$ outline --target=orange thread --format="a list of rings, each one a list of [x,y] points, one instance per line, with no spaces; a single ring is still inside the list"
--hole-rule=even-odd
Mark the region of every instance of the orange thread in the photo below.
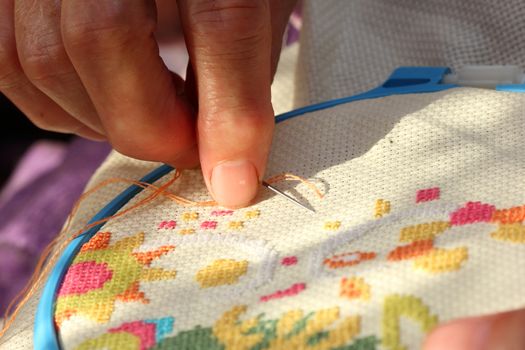
[[[113,219],[121,217],[140,207],[151,202],[159,196],[163,196],[183,206],[197,206],[201,207],[218,205],[215,201],[193,201],[177,195],[166,190],[183,174],[179,170],[175,170],[172,177],[164,184],[160,186],[138,181],[122,178],[111,178],[103,181],[81,195],[75,203],[71,211],[66,220],[64,227],[54,239],[44,248],[36,265],[32,275],[24,287],[13,299],[9,304],[6,310],[4,318],[5,321],[0,332],[0,338],[4,336],[13,323],[21,309],[34,294],[41,285],[44,278],[55,264],[62,252],[67,246],[72,241],[84,232],[92,228],[105,223]],[[94,193],[107,186],[116,183],[122,183],[131,184],[153,192],[150,195],[126,209],[120,211],[116,214],[84,226],[69,237],[64,239],[69,233],[73,220],[85,199]],[[324,197],[314,184],[298,176],[286,173],[269,178],[267,182],[272,183],[289,180],[294,180],[301,181],[309,187],[321,198]],[[57,244],[62,240],[61,244]]]
[[[376,256],[376,252],[366,252],[356,251],[354,252],[350,252],[334,255],[331,257],[324,260],[323,264],[327,266],[332,269],[337,269],[356,265],[361,263],[361,262],[374,259]]]
[[[431,251],[433,247],[433,239],[429,239],[427,240],[421,240],[415,241],[407,245],[403,246],[398,246],[392,251],[388,254],[388,261],[398,261],[405,260],[417,257]]]
[[[507,224],[520,223],[525,220],[525,205],[519,206],[506,209],[500,209],[494,210],[492,216],[491,221],[502,224]]]
[[[98,232],[86,243],[81,247],[80,252],[87,252],[85,251],[104,249],[108,247],[110,242],[110,237],[112,235],[108,232]]]
[[[137,259],[137,261],[148,266],[150,266],[152,261],[157,258],[161,257],[161,256],[166,254],[173,250],[176,246],[169,245],[167,246],[162,246],[155,250],[146,252],[136,252],[131,254]]]
[[[271,184],[283,181],[299,181],[306,185],[321,199],[324,197],[323,193],[320,191],[314,183],[307,180],[299,176],[287,173],[283,173],[283,174],[276,175],[266,180],[267,184]]]
[[[13,323],[21,309],[33,295],[41,285],[43,279],[55,263],[63,250],[68,244],[84,232],[108,221],[125,215],[134,210],[152,201],[160,195],[166,195],[165,190],[177,180],[180,176],[181,172],[176,170],[172,178],[160,187],[145,183],[126,179],[114,178],[103,181],[81,195],[74,205],[67,219],[64,227],[61,231],[44,249],[35,267],[33,274],[25,286],[15,297],[8,306],[5,313],[5,322],[0,332],[0,338],[4,335]],[[145,189],[155,189],[155,191],[149,196],[128,208],[114,215],[90,224],[87,224],[57,246],[58,243],[68,234],[73,218],[78,211],[82,202],[89,196],[102,188],[114,183],[120,182],[131,183]],[[174,198],[184,198],[173,195],[175,197],[168,197],[176,201]],[[56,246],[57,248],[53,254],[52,252]]]

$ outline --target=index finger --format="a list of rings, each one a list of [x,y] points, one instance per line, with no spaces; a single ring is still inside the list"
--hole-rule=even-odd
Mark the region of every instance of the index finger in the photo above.
[[[65,48],[87,91],[93,102],[108,135],[109,140],[118,151],[135,158],[165,162],[178,166],[194,166],[198,160],[192,111],[181,93],[182,81],[169,72],[159,55],[157,42],[154,37],[156,22],[156,9],[153,1],[102,0],[98,1],[62,0],[61,27]]]

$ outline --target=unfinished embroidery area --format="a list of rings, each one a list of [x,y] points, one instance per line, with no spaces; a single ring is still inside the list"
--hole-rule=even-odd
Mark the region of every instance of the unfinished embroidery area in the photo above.
[[[523,307],[520,290],[525,249],[522,224],[525,213],[522,192],[524,156],[514,150],[523,149],[522,114],[524,99],[523,95],[470,89],[458,89],[436,94],[401,96],[352,103],[289,120],[278,125],[267,175],[289,172],[311,179],[326,195],[320,200],[305,185],[288,182],[277,185],[317,208],[314,215],[264,191],[254,207],[232,211],[219,208],[188,208],[160,199],[127,216],[109,223],[84,247],[71,266],[59,293],[55,317],[63,346],[67,349],[123,348],[124,344],[132,349],[193,348],[214,349],[387,349],[418,348],[425,334],[438,323],[455,318]],[[113,176],[117,168],[125,178],[137,178],[153,166],[115,156],[101,169],[99,179]],[[188,171],[169,190],[197,201],[208,198],[198,171]]]

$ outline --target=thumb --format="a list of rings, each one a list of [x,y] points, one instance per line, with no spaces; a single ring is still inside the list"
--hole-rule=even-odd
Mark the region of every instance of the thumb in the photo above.
[[[433,331],[426,340],[424,346],[424,350],[435,350],[439,349],[456,350],[462,350],[521,349],[525,349],[525,334],[523,331],[525,328],[525,309],[507,312],[498,314],[457,320],[440,326]]]
[[[202,170],[208,188],[218,203],[228,207],[240,207],[248,205],[256,195],[260,180],[264,173],[272,136],[274,122],[270,91],[271,79],[271,42],[272,34],[269,1],[255,0],[185,0],[178,2],[191,61],[194,70],[198,94],[198,130],[199,150]]]

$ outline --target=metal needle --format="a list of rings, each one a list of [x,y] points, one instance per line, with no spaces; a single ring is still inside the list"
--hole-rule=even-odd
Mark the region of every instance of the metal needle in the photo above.
[[[295,204],[314,213],[315,213],[315,210],[311,208],[304,205],[292,197],[285,193],[281,191],[264,181],[262,181],[262,185],[272,191],[284,197]]]

